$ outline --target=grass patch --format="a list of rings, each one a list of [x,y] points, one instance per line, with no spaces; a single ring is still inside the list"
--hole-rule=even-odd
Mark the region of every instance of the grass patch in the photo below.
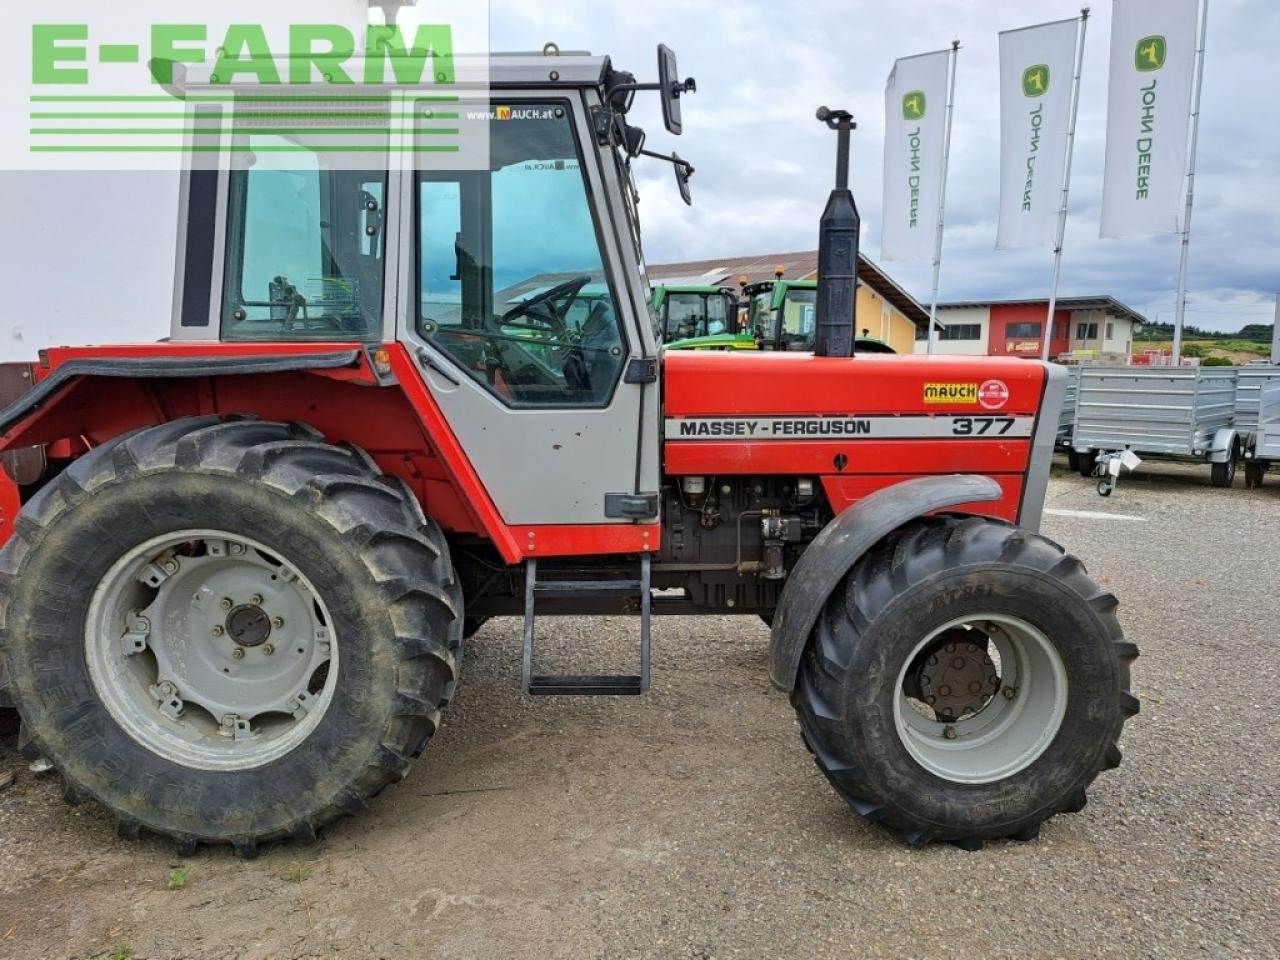
[[[304,864],[295,864],[284,871],[281,876],[285,881],[293,883],[301,883],[312,877],[312,868]]]
[[[174,891],[183,889],[186,885],[189,879],[191,871],[190,867],[184,865],[180,867],[172,869],[169,874],[166,881],[167,889]]]
[[[134,960],[134,951],[129,945],[121,945],[114,948],[111,952],[99,956],[98,960]]]

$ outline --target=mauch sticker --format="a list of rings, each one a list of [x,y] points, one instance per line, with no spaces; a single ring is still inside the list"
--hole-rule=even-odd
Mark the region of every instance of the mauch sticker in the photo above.
[[[974,383],[925,383],[924,388],[924,403],[928,405],[971,405],[977,402],[979,389],[978,384]]]
[[[999,410],[1006,406],[1010,397],[1010,392],[1006,383],[1000,380],[988,380],[982,384],[978,391],[978,400],[983,408],[989,410]]]

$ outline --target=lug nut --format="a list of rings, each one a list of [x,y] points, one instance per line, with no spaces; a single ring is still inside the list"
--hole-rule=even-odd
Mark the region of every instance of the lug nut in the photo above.
[[[274,654],[275,650],[274,646],[269,643],[263,645],[262,650],[265,655],[270,656]]]
[[[1015,699],[1018,692],[1016,688],[1008,687],[1003,688],[1003,695],[1007,701],[1011,701]]]
[[[278,616],[272,619],[272,626],[277,629],[282,628],[284,624],[283,618]]]
[[[224,627],[221,625],[216,625],[212,628],[212,632],[215,637],[219,637],[224,635],[225,631]]]
[[[229,598],[223,598],[220,603],[221,608],[225,610],[229,610],[234,606],[233,601]]]
[[[259,606],[264,602],[263,597],[259,594],[254,594],[251,599],[251,604]]]
[[[951,740],[956,739],[958,735],[954,727],[948,725],[944,729],[943,734],[946,739]]]
[[[238,660],[243,658],[245,654],[243,648],[237,647],[232,651],[233,658]]]

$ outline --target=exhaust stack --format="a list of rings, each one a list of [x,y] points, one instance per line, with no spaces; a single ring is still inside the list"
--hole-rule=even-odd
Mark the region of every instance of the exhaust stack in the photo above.
[[[837,132],[838,142],[836,183],[820,221],[819,268],[817,297],[815,355],[820,356],[853,357],[856,326],[857,271],[860,231],[860,219],[849,184],[850,140],[856,125],[850,112],[819,107],[816,118]]]

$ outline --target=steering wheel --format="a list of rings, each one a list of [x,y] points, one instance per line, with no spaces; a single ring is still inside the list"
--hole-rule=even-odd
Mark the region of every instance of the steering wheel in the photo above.
[[[555,286],[518,304],[500,317],[500,324],[506,324],[520,316],[528,316],[534,319],[548,319],[562,327],[570,306],[584,287],[592,281],[590,276],[582,276]],[[550,316],[545,317],[534,310],[542,306]],[[565,300],[562,308],[558,308],[557,301]]]

